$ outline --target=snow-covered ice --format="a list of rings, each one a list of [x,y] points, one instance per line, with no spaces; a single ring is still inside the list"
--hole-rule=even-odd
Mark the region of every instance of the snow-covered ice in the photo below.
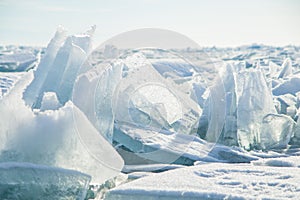
[[[205,164],[194,166],[177,169],[157,174],[152,174],[122,185],[108,192],[106,200],[129,199],[178,199],[297,199],[300,194],[300,188],[299,184],[300,178],[300,168],[295,168],[292,169],[284,167],[270,167],[254,166],[250,164]]]

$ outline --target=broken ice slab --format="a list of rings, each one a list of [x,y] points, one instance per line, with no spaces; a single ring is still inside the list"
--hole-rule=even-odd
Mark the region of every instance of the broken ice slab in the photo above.
[[[283,114],[289,116],[293,119],[295,119],[297,112],[297,97],[291,94],[284,94],[286,95],[275,96],[274,99],[275,103],[276,101],[276,106],[275,106],[278,113],[279,114]]]
[[[300,145],[300,115],[298,111],[298,118],[297,122],[295,126],[294,133],[294,137],[293,135],[292,141],[297,144]]]
[[[54,37],[52,38],[47,47],[46,52],[46,53],[43,58],[40,62],[35,72],[34,73],[35,78],[34,79],[24,92],[24,96],[23,97],[25,101],[25,103],[31,107],[34,105],[37,100],[40,91],[43,85],[43,84],[47,77],[48,73],[52,67],[53,64],[58,51],[63,43],[66,37],[66,31],[63,27],[59,27],[56,32]]]
[[[38,60],[36,55],[35,55],[31,52],[14,52],[11,54],[0,54],[0,71],[3,72],[21,72],[26,71],[32,68],[37,64],[36,61]]]
[[[204,111],[199,124],[199,128],[198,132],[201,137],[211,142],[218,142],[223,144],[232,145],[237,145],[237,133],[236,135],[237,118],[236,114],[237,106],[235,71],[231,65],[226,65],[226,67],[220,70],[220,75],[215,81],[214,85],[208,89],[209,93],[209,96],[204,105]]]
[[[212,162],[227,162],[232,163],[249,162],[258,158],[249,154],[243,150],[237,147],[235,148],[225,146],[219,144],[209,143],[195,136],[165,131],[156,131],[139,127],[135,127],[126,125],[116,125],[114,133],[114,140],[120,144],[118,151],[124,158],[126,164],[145,164],[162,163],[169,164],[192,165],[195,161]]]
[[[60,200],[64,200],[68,199],[73,200],[82,200],[85,198],[91,177],[88,175],[77,171],[40,165],[33,164],[29,163],[9,162],[0,163],[0,199],[7,199],[19,200],[28,199],[38,199],[51,200],[55,199]]]
[[[251,149],[255,148],[262,149],[266,149],[287,146],[292,135],[294,124],[292,118],[282,115],[277,115],[271,90],[267,84],[264,73],[259,66],[257,68],[243,69],[237,74],[229,64],[225,69],[220,71],[220,79],[210,89],[210,95],[205,104],[203,114],[200,119],[199,127],[199,131],[201,137],[209,141],[229,145],[239,145],[246,149]],[[278,104],[276,108],[285,114],[290,114],[293,118],[296,113],[296,99],[292,94],[278,97]]]
[[[296,124],[293,119],[288,116],[284,115],[276,114],[268,114],[263,118],[262,122],[259,145],[264,149],[279,148],[286,148],[290,140],[293,135],[294,128]]]
[[[286,58],[283,63],[281,67],[282,67],[282,71],[280,73],[278,77],[278,79],[283,78],[285,78],[293,74],[291,59],[290,58]]]
[[[111,64],[107,63],[101,63],[84,73],[78,76],[76,81],[74,85],[72,101],[87,117],[99,132],[103,136],[109,141],[112,142],[113,128],[114,119],[113,107],[113,103],[115,96],[115,90],[118,85],[122,75],[122,71],[123,65],[120,63]]]
[[[299,74],[294,76],[293,76],[285,80],[281,83],[280,83],[274,87],[272,91],[273,93],[273,95],[277,96],[287,94],[291,94],[296,96],[296,93],[300,91],[300,86],[299,88],[300,82],[300,78]]]
[[[173,78],[166,78],[159,73],[158,68],[159,66],[154,67],[149,59],[145,55],[149,50],[145,52],[143,50],[129,55],[123,60],[124,65],[122,78],[119,82],[115,92],[114,101],[115,122],[134,124],[140,125],[146,128],[152,127],[155,129],[174,130],[181,133],[191,134],[195,134],[198,125],[198,121],[202,111],[200,107],[191,97],[192,86],[186,83],[177,84]]]
[[[265,77],[263,73],[260,69],[250,69],[246,70],[239,74],[237,84],[239,87],[237,94],[238,95],[237,118],[237,132],[239,145],[247,149],[259,147],[260,138],[263,137],[261,131],[262,121],[264,117],[268,114],[277,112],[273,103],[273,98],[270,90],[266,82]]]

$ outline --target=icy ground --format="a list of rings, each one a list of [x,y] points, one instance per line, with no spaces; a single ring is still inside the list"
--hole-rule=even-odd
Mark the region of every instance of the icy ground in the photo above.
[[[106,199],[188,199],[296,199],[300,196],[299,180],[300,182],[299,168],[295,168],[291,169],[286,167],[277,168],[273,167],[264,168],[247,164],[221,164],[204,164],[196,166],[177,169],[147,176],[112,189]]]
[[[277,47],[261,45],[252,45],[230,48],[171,49],[167,51],[148,49],[134,50],[122,49],[109,45],[92,51],[92,37],[96,27],[82,34],[68,36],[66,31],[60,27],[46,49],[32,47],[4,46],[0,48],[0,199],[44,198],[75,199],[118,199],[299,199],[300,192],[300,47],[293,46]],[[188,62],[182,58],[188,58]]]

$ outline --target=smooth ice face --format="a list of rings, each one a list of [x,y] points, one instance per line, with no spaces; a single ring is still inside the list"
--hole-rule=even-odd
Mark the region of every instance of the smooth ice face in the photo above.
[[[112,142],[113,134],[114,115],[113,110],[113,99],[115,90],[121,78],[123,65],[117,63],[113,65],[107,63],[103,63],[96,66],[83,74],[79,75],[75,82],[74,89],[72,100],[77,107],[82,111],[96,128],[108,141]]]
[[[47,200],[58,199],[75,199],[82,200],[85,198],[91,177],[89,175],[81,173],[77,171],[63,169],[27,163],[5,162],[0,164],[0,195],[1,199],[12,199],[16,200],[29,199],[43,199]]]

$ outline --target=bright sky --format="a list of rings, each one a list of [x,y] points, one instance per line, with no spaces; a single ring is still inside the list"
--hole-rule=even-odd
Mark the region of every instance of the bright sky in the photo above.
[[[0,0],[0,44],[46,45],[54,34],[57,26],[62,25],[68,29],[70,34],[83,32],[92,25],[97,25],[95,37],[95,45],[99,44],[104,41],[117,34],[139,28],[160,28],[172,30],[185,35],[197,42],[201,46],[234,46],[255,43],[260,43],[272,45],[285,45],[289,44],[300,45],[300,0],[294,0],[184,0],[92,0]]]

